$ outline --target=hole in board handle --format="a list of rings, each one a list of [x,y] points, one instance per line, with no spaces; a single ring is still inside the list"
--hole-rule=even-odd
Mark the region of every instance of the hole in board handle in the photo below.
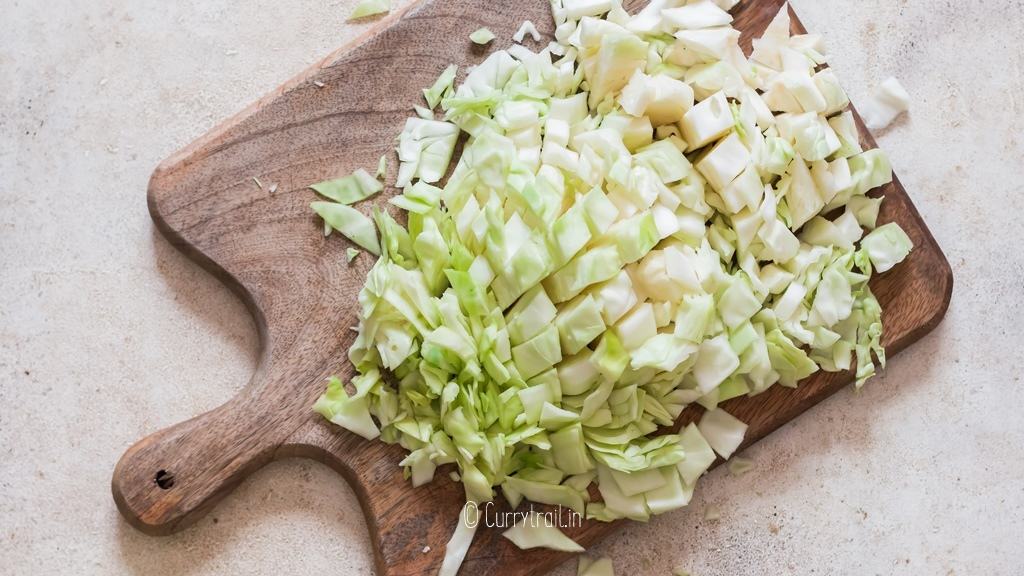
[[[173,474],[165,470],[161,469],[156,474],[154,478],[155,483],[162,489],[165,490],[172,488],[174,485],[175,480]]]

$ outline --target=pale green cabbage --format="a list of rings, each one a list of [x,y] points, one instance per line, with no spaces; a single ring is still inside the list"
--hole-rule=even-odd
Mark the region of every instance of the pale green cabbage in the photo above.
[[[596,560],[586,556],[580,556],[577,571],[577,576],[614,576],[612,560],[608,558],[600,558]]]
[[[391,0],[361,0],[357,4],[347,19],[353,20],[381,14],[388,13],[391,7]]]
[[[484,45],[492,41],[495,37],[492,31],[485,27],[482,27],[470,34],[471,41],[479,45]]]
[[[423,93],[431,109],[439,105],[444,119],[410,117],[399,137],[398,195],[388,201],[406,213],[404,225],[382,210],[371,219],[348,205],[377,187],[361,176],[319,191],[335,201],[313,203],[327,224],[379,256],[359,296],[357,335],[347,358],[356,369],[352,392],[333,379],[315,409],[333,422],[365,437],[403,445],[409,454],[401,463],[415,486],[433,481],[437,466],[454,465],[469,502],[484,503],[499,493],[515,507],[524,500],[566,507],[603,522],[625,517],[640,520],[688,505],[697,481],[719,456],[727,459],[743,444],[746,425],[720,406],[734,397],[759,394],[774,385],[793,386],[816,371],[853,371],[859,387],[883,364],[881,310],[867,283],[873,273],[890,270],[909,255],[912,242],[895,223],[879,222],[881,197],[867,194],[892,181],[891,166],[882,151],[863,151],[845,93],[824,63],[820,37],[791,35],[784,9],[745,59],[727,11],[734,1],[658,2],[632,16],[614,0],[554,0],[555,42],[536,52],[519,45],[493,52],[457,85],[454,65]],[[516,527],[508,535],[518,544],[572,548],[553,532]],[[454,574],[473,534],[462,522],[449,546],[444,573]],[[677,434],[658,433],[694,402],[705,408],[703,416]]]
[[[562,533],[548,518],[533,511],[526,513],[526,517],[516,522],[514,526],[501,534],[521,549],[527,549],[540,547],[567,552],[581,552],[585,549]]]

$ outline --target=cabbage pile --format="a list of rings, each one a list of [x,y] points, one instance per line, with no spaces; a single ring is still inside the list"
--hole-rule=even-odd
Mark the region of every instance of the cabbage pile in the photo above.
[[[335,378],[315,408],[329,420],[364,437],[402,445],[409,453],[401,462],[415,487],[431,481],[440,465],[455,464],[469,502],[491,501],[499,490],[514,508],[523,500],[568,507],[593,519],[646,518],[687,505],[697,480],[719,455],[727,459],[742,442],[745,425],[716,406],[734,397],[759,394],[775,384],[791,387],[817,371],[853,370],[859,387],[884,361],[879,305],[867,284],[872,272],[884,272],[908,256],[912,243],[896,223],[875,227],[881,199],[865,195],[893,178],[884,153],[862,149],[847,97],[825,62],[819,36],[792,36],[785,7],[745,57],[726,0],[656,0],[632,16],[615,0],[553,0],[556,39],[537,53],[519,44],[492,53],[457,86],[452,66],[424,94],[428,107],[407,121],[398,141],[398,195],[389,202],[407,212],[407,227],[382,210],[369,218],[343,201],[316,203],[327,224],[379,256],[359,296],[359,331],[348,357],[358,373],[348,390]],[[707,409],[702,419],[676,434],[656,434],[695,401]],[[373,188],[363,175],[350,181],[360,199]],[[464,148],[445,183],[458,141],[466,134]],[[591,501],[587,487],[596,482],[601,501]]]

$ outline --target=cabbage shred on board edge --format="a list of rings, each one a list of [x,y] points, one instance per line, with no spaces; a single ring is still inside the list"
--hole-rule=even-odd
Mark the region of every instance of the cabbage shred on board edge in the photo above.
[[[860,387],[884,361],[879,304],[867,286],[871,273],[886,271],[907,257],[911,242],[895,223],[875,228],[881,199],[865,195],[893,178],[884,153],[862,150],[847,97],[825,61],[819,36],[791,36],[785,7],[745,58],[726,10],[734,2],[658,2],[631,17],[613,0],[555,0],[556,40],[538,53],[520,45],[492,53],[456,87],[452,67],[425,94],[429,106],[440,104],[445,120],[410,117],[399,139],[398,186],[405,190],[390,202],[409,213],[406,227],[381,210],[373,214],[381,252],[359,296],[359,327],[348,357],[357,370],[350,392],[335,378],[314,408],[328,419],[366,438],[401,444],[409,453],[401,463],[415,487],[433,480],[436,466],[456,463],[469,502],[490,501],[498,490],[514,506],[525,500],[569,507],[591,519],[642,519],[687,505],[697,479],[719,455],[727,458],[741,443],[746,426],[715,406],[733,397],[760,393],[775,384],[790,386],[819,370],[854,370]],[[694,401],[708,409],[701,421],[678,434],[654,435]],[[469,138],[450,178],[439,188],[462,131]],[[596,481],[602,501],[590,502],[587,486]],[[462,547],[473,537],[456,533]]]

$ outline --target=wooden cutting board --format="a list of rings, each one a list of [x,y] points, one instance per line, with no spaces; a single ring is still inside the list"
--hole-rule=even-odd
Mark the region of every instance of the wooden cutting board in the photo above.
[[[315,196],[308,185],[362,168],[372,169],[381,155],[390,152],[403,123],[425,87],[452,61],[463,70],[505,44],[524,19],[532,20],[549,39],[552,31],[548,1],[424,0],[378,23],[352,45],[344,47],[162,163],[153,174],[148,192],[149,208],[158,228],[170,242],[221,279],[242,298],[257,321],[262,346],[258,370],[240,394],[217,409],[147,437],[130,448],[115,467],[111,488],[118,508],[131,524],[149,534],[169,534],[195,522],[251,473],[274,459],[299,456],[323,461],[347,478],[362,504],[371,534],[379,576],[432,575],[437,571],[465,495],[442,467],[432,483],[414,490],[401,474],[402,448],[367,441],[330,424],[310,410],[330,375],[351,376],[346,354],[356,322],[357,294],[372,260],[366,253],[347,266],[344,250],[351,245],[339,235],[323,238],[320,221],[308,207]],[[898,221],[916,245],[908,261],[870,282],[884,309],[885,343],[891,357],[935,327],[946,311],[952,288],[951,268],[901,185],[896,181],[885,188],[881,222]],[[745,444],[750,445],[851,381],[852,375],[819,373],[794,390],[776,386],[757,397],[732,399],[724,407],[750,425]],[[542,575],[569,555],[545,550],[521,551],[501,537],[499,530],[481,528],[460,574]],[[778,10],[782,0],[744,0],[734,12],[745,50]],[[566,533],[586,547],[622,525],[589,522]],[[489,49],[472,45],[466,37],[483,25],[499,37]],[[691,422],[701,411],[698,407],[684,412],[679,423]],[[396,190],[390,189],[373,201],[381,205]],[[388,182],[394,182],[396,167],[391,161]],[[865,148],[876,145],[864,130]],[[794,17],[793,33],[805,31]]]

